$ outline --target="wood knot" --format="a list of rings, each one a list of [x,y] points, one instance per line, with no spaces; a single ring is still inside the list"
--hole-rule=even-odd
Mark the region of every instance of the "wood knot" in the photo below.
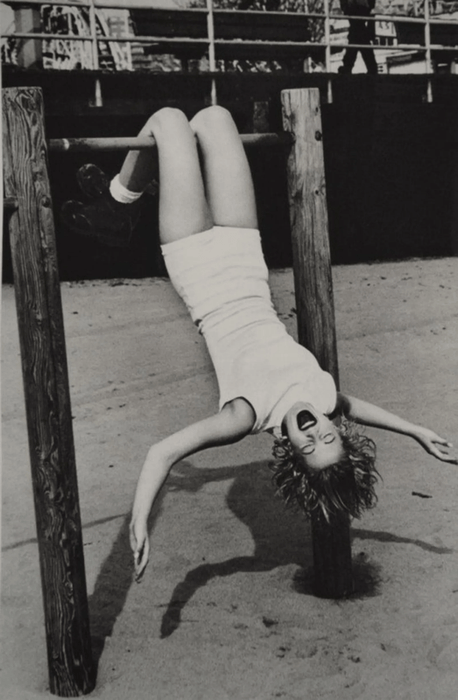
[[[315,133],[315,138],[317,141],[321,141],[322,139],[322,132],[318,130]]]

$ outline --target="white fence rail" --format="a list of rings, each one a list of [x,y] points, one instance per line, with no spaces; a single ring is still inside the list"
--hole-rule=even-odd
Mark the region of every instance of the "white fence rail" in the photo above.
[[[272,20],[285,18],[289,13],[222,10],[213,7],[213,0],[206,0],[206,8],[166,10],[172,19],[176,16],[177,33],[142,35],[135,35],[127,22],[124,31],[112,34],[103,19],[107,10],[124,11],[147,10],[154,11],[149,0],[52,0],[44,3],[39,0],[26,0],[29,12],[42,7],[54,8],[58,12],[58,8],[72,8],[77,12],[83,10],[89,21],[75,33],[43,31],[43,26],[33,26],[26,31],[1,31],[2,40],[40,42],[82,42],[89,59],[83,67],[98,71],[104,68],[100,60],[100,48],[103,44],[111,54],[114,70],[132,70],[133,66],[130,57],[131,46],[167,46],[170,53],[191,47],[200,48],[208,57],[210,73],[218,72],[218,50],[223,48],[227,51],[248,48],[256,55],[256,50],[265,51],[268,45],[273,51],[290,50],[312,52],[321,49],[324,56],[324,71],[332,73],[332,53],[349,48],[367,49],[368,44],[351,44],[343,40],[332,31],[335,24],[347,20],[360,20],[394,26],[403,36],[402,25],[409,25],[409,31],[418,26],[418,30],[409,41],[398,41],[391,48],[397,52],[417,52],[424,56],[424,72],[430,77],[433,73],[432,55],[442,56],[453,62],[456,56],[458,61],[458,19],[431,16],[430,0],[424,0],[417,7],[422,7],[422,15],[408,16],[400,14],[374,14],[367,17],[345,15],[332,10],[332,0],[323,0],[323,11],[294,13],[295,20],[309,20],[323,22],[319,40],[273,40],[271,29],[268,40],[256,38],[219,37],[217,20],[226,21],[231,14],[238,17],[240,27],[243,23],[242,14],[246,16],[247,21],[264,22],[268,15]],[[180,15],[194,13],[205,21],[200,35],[187,36],[179,30]],[[448,43],[433,42],[436,27],[449,27]],[[8,0],[4,4],[16,11],[24,11],[24,0]],[[369,47],[376,52],[388,50],[386,45],[372,42]],[[432,101],[431,87],[429,83],[427,100]],[[216,101],[216,91],[212,96],[212,102]],[[328,97],[332,99],[331,88]]]

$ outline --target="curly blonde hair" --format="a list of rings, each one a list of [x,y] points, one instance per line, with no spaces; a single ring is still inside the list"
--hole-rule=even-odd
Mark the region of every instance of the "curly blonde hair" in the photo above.
[[[271,467],[274,473],[272,479],[277,491],[284,499],[287,505],[296,505],[309,517],[313,511],[321,511],[327,521],[333,516],[343,512],[354,518],[360,518],[363,512],[375,506],[377,500],[375,485],[380,476],[375,466],[376,446],[372,439],[361,433],[357,432],[355,424],[344,419],[339,427],[344,455],[339,461],[320,470],[313,470],[307,466],[302,456],[296,453],[287,437],[276,438],[272,451],[276,461]]]

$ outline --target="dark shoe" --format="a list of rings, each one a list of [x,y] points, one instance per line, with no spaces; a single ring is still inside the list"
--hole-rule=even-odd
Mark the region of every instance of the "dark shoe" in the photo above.
[[[81,192],[90,199],[97,199],[109,193],[109,179],[99,167],[93,164],[84,164],[77,172],[76,179]]]
[[[155,179],[153,179],[149,184],[145,190],[145,193],[148,194],[152,197],[156,197],[158,195],[159,191],[159,182]]]
[[[97,199],[110,192],[110,180],[106,174],[95,164],[84,164],[77,172],[76,178],[79,188],[84,195],[90,199]],[[152,180],[147,187],[145,192],[153,197],[157,196],[159,188],[159,184],[157,180]]]
[[[109,194],[101,197],[92,203],[88,204],[73,200],[66,201],[61,209],[61,217],[64,224],[70,229],[78,234],[90,236],[95,238],[105,245],[117,247],[125,247],[129,245],[133,230],[139,218],[141,205],[137,202],[130,204],[123,204],[116,201]]]

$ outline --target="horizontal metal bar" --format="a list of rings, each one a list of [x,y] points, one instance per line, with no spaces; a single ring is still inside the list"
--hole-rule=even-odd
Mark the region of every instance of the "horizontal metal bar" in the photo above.
[[[177,17],[182,12],[206,15],[208,11],[204,8],[155,8],[151,6],[151,0],[94,0],[95,9],[123,9],[127,10],[138,9],[149,9],[153,11],[161,11],[172,14],[176,13]],[[250,16],[259,16],[263,19],[267,16],[279,16],[292,15],[301,17],[320,18],[326,18],[325,13],[315,12],[285,12],[277,11],[237,10],[214,8],[215,17],[219,15],[244,14]],[[91,0],[48,0],[44,2],[40,0],[27,0],[26,4],[23,0],[7,0],[3,3],[11,6],[18,5],[52,5],[82,7],[91,7]],[[385,21],[394,22],[425,23],[426,19],[419,17],[412,17],[403,15],[375,14],[364,18],[364,21]],[[337,20],[348,19],[357,19],[361,20],[361,16],[356,16],[331,13],[328,18]],[[436,24],[458,24],[458,19],[436,19],[432,16],[429,21]]]
[[[254,47],[261,47],[272,46],[280,48],[286,47],[309,48],[326,48],[326,42],[316,42],[258,41],[227,39],[215,39],[215,46]],[[102,37],[98,36],[96,41],[119,43],[135,42],[151,44],[200,44],[204,46],[209,43],[208,39],[188,39],[144,36],[132,38],[120,37]],[[17,38],[56,39],[78,41],[91,41],[91,36],[60,35],[54,35],[31,33],[19,33],[11,35]],[[379,44],[369,44],[370,48],[374,50],[386,50],[390,48],[394,50],[406,50],[425,49],[425,44],[396,44],[389,47]],[[335,49],[356,48],[367,48],[368,44],[351,44],[343,42],[331,42],[330,46]],[[449,51],[458,48],[458,43],[454,45],[432,44],[431,48],[438,51]]]
[[[432,18],[429,20],[419,17],[409,17],[393,15],[372,15],[363,17],[350,15],[334,15],[332,14],[328,16],[330,20],[354,20],[374,22],[403,23],[424,25],[428,22],[435,25],[442,26],[458,26],[458,19],[440,19]],[[99,41],[110,39],[140,41],[151,38],[149,36],[133,35],[114,37],[108,37],[104,35],[96,35]],[[72,38],[76,39],[81,38],[81,35],[49,34],[35,32],[35,33],[26,34],[31,38],[40,37],[53,38]],[[197,41],[208,40],[206,38],[170,37],[166,36],[162,38],[172,41]],[[326,16],[321,13],[307,13],[307,18],[325,20]],[[21,37],[26,35],[23,33],[4,32],[2,36],[12,36]],[[264,15],[273,13],[258,13]],[[289,13],[276,13],[285,15]],[[299,43],[293,41],[289,43]]]
[[[203,44],[209,44],[208,38],[169,37],[161,36],[140,36],[130,35],[117,37],[113,36],[98,35],[94,36],[90,34],[85,35],[63,34],[55,34],[40,32],[12,32],[10,33],[0,34],[2,38],[10,37],[27,39],[50,40],[83,41],[90,41],[96,38],[97,42],[132,43],[171,43],[184,44],[188,43]]]
[[[314,42],[258,41],[222,39],[214,39],[215,46],[254,47],[261,47],[272,46],[280,48],[291,48],[295,47],[304,49],[323,48],[327,46],[326,42]],[[209,44],[209,39],[188,39],[161,37],[106,37],[97,36],[97,42],[116,43],[123,43],[134,42],[149,44],[173,44],[182,45],[187,43],[195,45],[200,44],[204,47]],[[379,51],[390,49],[397,51],[404,51],[423,50],[427,47],[423,44],[397,44],[390,46],[379,44],[352,44],[341,42],[330,42],[331,49],[361,48],[363,49],[369,46],[372,50]],[[49,40],[53,39],[77,41],[90,41],[92,36],[58,35],[31,33],[17,33],[0,36],[13,36],[17,38],[23,38]],[[458,49],[458,42],[454,45],[432,44],[429,47],[435,51],[453,51]]]
[[[402,44],[390,46],[374,44],[370,44],[369,48],[376,51],[390,49],[396,51],[398,50],[407,52],[416,51],[425,51],[427,47],[425,44]],[[435,51],[446,51],[444,52],[458,51],[458,44],[453,46],[445,45],[440,45],[430,44],[428,47]],[[335,44],[331,44],[332,48],[343,49],[349,48],[368,49],[368,44],[347,44],[337,43]]]
[[[366,16],[337,13],[329,13],[329,20],[346,20],[350,19],[377,22],[381,21],[385,22],[398,23],[424,24],[428,21],[432,24],[458,26],[458,19],[449,19],[430,17],[431,18],[386,14],[374,14]],[[128,11],[134,9],[149,9],[153,12],[161,11],[171,15],[185,12],[206,15],[208,10],[201,8],[188,8],[184,9],[174,8],[152,8],[149,0],[145,0],[144,5],[141,1],[131,2],[126,6],[126,0],[120,0],[116,2],[112,0],[99,0],[94,3],[96,9],[124,9]],[[214,8],[213,12],[215,17],[227,15],[235,15],[258,16],[262,19],[273,16],[281,17],[290,16],[315,19],[325,19],[327,15],[323,12],[282,12],[278,11],[234,10]],[[27,5],[52,5],[82,7],[90,8],[91,4],[90,0],[82,0],[71,2],[64,0],[49,0],[45,3],[41,0],[27,0]],[[24,6],[24,0],[9,0],[4,4]]]
[[[427,23],[433,24],[454,26],[458,25],[458,19],[436,19],[432,16],[429,20],[423,17],[413,17],[401,15],[391,15],[379,14],[367,16],[339,15],[331,14],[329,19],[338,20],[355,20],[375,22],[405,23],[414,24],[421,24],[423,25]],[[315,17],[319,16],[324,18],[324,15],[315,15]]]
[[[433,24],[454,26],[458,25],[458,19],[436,19],[432,17],[429,20],[423,17],[412,17],[400,15],[388,15],[381,14],[377,15],[364,16],[342,15],[330,15],[330,19],[339,20],[346,20],[350,19],[355,20],[375,22],[406,23],[411,24],[420,24],[424,25],[427,23]]]
[[[94,3],[96,9],[123,9],[127,10],[136,9],[150,9],[148,10],[164,9],[164,11],[181,12],[180,8],[156,8],[152,7],[151,0],[96,0]],[[2,0],[3,4],[11,6],[16,6],[51,5],[55,5],[73,7],[91,7],[91,0]],[[205,14],[206,10],[199,8],[189,8],[192,12]]]
[[[83,41],[91,41],[93,37],[89,34],[85,35],[63,34],[55,34],[40,32],[12,32],[6,33],[0,35],[3,39],[9,37],[19,39],[35,39],[47,41],[50,40],[60,40]],[[127,40],[132,42],[132,37]],[[99,37],[96,38],[99,40],[104,40]]]
[[[208,38],[173,37],[161,36],[135,36],[133,35],[116,37],[99,35],[96,37],[98,42],[129,43],[136,43],[181,45],[192,44],[197,44],[208,45],[210,42]],[[271,46],[304,47],[323,46],[323,43],[317,42],[266,41],[258,40],[226,39],[219,39],[215,38],[215,43],[220,45],[251,46]],[[57,34],[31,33],[13,33],[6,35],[11,37],[32,39],[51,40],[53,39],[71,41],[89,41],[94,38],[90,35]]]
[[[73,7],[91,7],[91,0],[25,0],[4,0],[3,4],[5,4],[13,7],[18,5],[22,6],[45,5],[55,5]],[[107,9],[151,9],[151,0],[96,0],[95,5],[96,8]]]
[[[215,46],[263,47],[270,46],[293,48],[315,49],[325,48],[327,44],[322,41],[303,41],[299,42],[283,41],[249,41],[229,39],[215,39]],[[387,47],[383,44],[348,44],[341,42],[330,42],[331,49],[346,49],[350,48],[361,49],[367,49],[368,46],[375,51],[384,51],[388,48],[397,51],[424,51],[426,48],[425,44],[396,44]],[[186,43],[207,45],[209,39],[189,39],[185,41],[178,38],[136,37],[135,41],[147,44],[181,44]],[[41,39],[64,39],[68,41],[91,41],[91,36],[86,37],[62,34],[24,34],[7,35],[18,38]],[[458,43],[453,45],[441,44],[431,44],[430,47],[436,51],[453,51],[458,50]],[[134,41],[123,37],[98,37],[97,42],[101,41],[117,43]]]
[[[111,137],[71,138],[49,139],[48,144],[49,150],[53,152],[58,152],[113,151],[140,150],[152,149],[156,147],[155,138],[142,136],[143,137]],[[288,133],[261,133],[259,134],[241,134],[241,140],[246,148],[255,147],[290,145],[293,141],[292,136]]]
[[[85,36],[70,34],[50,34],[39,32],[13,33],[0,33],[1,37],[13,37],[19,39],[35,39],[44,41],[59,40],[83,42],[87,41],[124,44],[129,43],[135,43],[161,46],[190,45],[194,47],[199,46],[204,50],[209,46],[209,37],[195,38],[185,37],[139,36],[132,35],[122,36],[94,36],[89,34]],[[295,48],[313,49],[318,48],[344,49],[348,48],[365,49],[366,45],[344,43],[346,42],[273,41],[230,39],[220,39],[216,37],[214,41],[215,46],[250,48],[260,48],[267,46],[290,49]],[[364,21],[417,24],[426,26],[433,25],[454,27],[458,25],[458,20],[453,20],[413,17],[407,17],[399,15],[373,15],[369,17],[364,17]],[[458,48],[458,43],[453,45],[437,44],[395,44],[390,47],[396,51],[433,50],[437,52],[455,52]],[[325,19],[326,15],[321,13],[300,13],[248,11],[235,11],[239,14],[267,16],[272,15],[284,16],[293,14],[304,17]],[[125,7],[125,0],[117,0],[113,3],[109,0],[99,0],[95,2],[95,7],[124,7],[124,9],[132,9],[136,2]],[[90,7],[92,0],[80,0],[76,2],[61,2],[51,0],[50,4],[62,4],[79,7],[83,6]],[[328,18],[337,20],[348,19],[362,20],[360,16],[330,14]],[[233,10],[215,10],[214,14],[228,15],[235,14]],[[386,50],[387,46],[379,44],[371,44],[371,48],[376,51]],[[206,14],[206,10],[199,8],[191,8],[185,12]],[[178,14],[184,11],[175,7],[164,11]],[[15,5],[23,5],[22,0],[9,0],[8,4]],[[44,4],[39,0],[28,0],[32,4]],[[146,5],[140,0],[137,4],[144,9]]]

